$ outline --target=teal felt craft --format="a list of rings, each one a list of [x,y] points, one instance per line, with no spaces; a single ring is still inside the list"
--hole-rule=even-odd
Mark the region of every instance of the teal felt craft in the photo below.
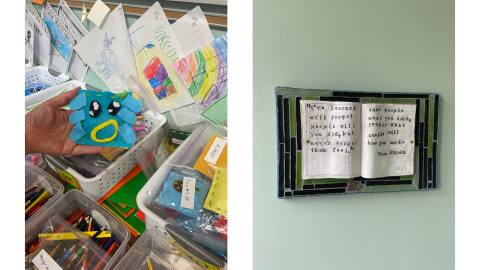
[[[70,135],[71,140],[77,144],[101,146],[106,147],[116,147],[131,148],[136,139],[131,125],[135,122],[136,117],[131,108],[136,110],[141,109],[141,103],[133,97],[131,92],[119,94],[108,92],[101,92],[89,90],[78,90],[78,96],[70,102],[70,109],[75,108],[77,111],[70,115],[69,121],[75,125]]]

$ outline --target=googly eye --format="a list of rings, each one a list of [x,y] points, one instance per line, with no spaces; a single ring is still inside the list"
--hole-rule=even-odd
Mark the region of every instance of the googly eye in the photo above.
[[[101,111],[101,106],[99,102],[97,101],[93,101],[90,103],[89,112],[89,116],[93,118],[95,118],[100,115]]]
[[[116,101],[112,101],[107,108],[108,113],[113,116],[117,115],[117,114],[121,107],[120,103]]]

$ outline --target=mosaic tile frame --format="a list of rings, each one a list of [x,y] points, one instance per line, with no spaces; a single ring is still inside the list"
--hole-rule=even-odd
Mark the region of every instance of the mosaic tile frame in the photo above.
[[[286,198],[327,195],[337,195],[357,193],[375,193],[409,191],[434,190],[438,188],[438,155],[440,100],[440,94],[436,93],[373,92],[313,89],[305,89],[285,87],[275,87],[277,131],[277,197],[282,199]],[[301,99],[306,100],[341,101],[368,103],[387,103],[416,104],[415,131],[414,174],[409,176],[386,177],[371,179],[359,177],[347,179],[302,179],[302,157],[301,132],[300,109],[299,104]]]

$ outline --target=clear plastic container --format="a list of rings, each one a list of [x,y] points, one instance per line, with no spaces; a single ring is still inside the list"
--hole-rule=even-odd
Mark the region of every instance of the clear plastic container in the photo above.
[[[200,263],[192,259],[180,249],[171,240],[158,230],[147,229],[118,264],[115,269],[120,270],[143,269],[148,270],[147,255],[151,263],[153,269],[164,270],[195,270],[206,269],[206,267],[201,265]]]
[[[63,194],[64,190],[64,186],[50,175],[44,171],[33,165],[29,162],[25,160],[25,190],[29,190],[35,186],[42,188],[48,191],[49,195],[52,195],[52,198],[46,203],[31,217],[25,222],[25,226],[27,226],[35,220],[39,216],[50,206],[58,200]]]
[[[111,231],[115,236],[117,240],[121,242],[121,244],[116,253],[113,255],[104,269],[113,269],[119,260],[125,255],[128,242],[130,238],[130,232],[126,226],[99,204],[86,196],[81,192],[77,190],[71,190],[66,193],[25,228],[25,243],[28,243],[38,236],[43,230],[49,219],[56,215],[61,217],[65,217],[74,210],[81,209],[87,214],[94,217],[93,218],[101,227],[106,226],[105,230]]]

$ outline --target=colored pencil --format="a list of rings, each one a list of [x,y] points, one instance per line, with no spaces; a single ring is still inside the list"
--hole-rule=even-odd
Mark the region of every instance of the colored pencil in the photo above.
[[[33,199],[32,200],[32,204],[31,202],[25,211],[26,214],[31,208],[32,208],[39,202],[45,198],[46,197],[48,197],[48,191],[44,191],[41,195]]]
[[[25,198],[25,202],[29,201],[30,200],[40,193],[41,191],[42,193],[42,189],[38,191],[36,191],[33,193],[29,195]]]
[[[25,190],[25,194],[26,194],[38,188],[39,187],[35,186],[30,189],[26,191]]]
[[[88,247],[85,251],[83,262],[82,266],[82,270],[86,270],[86,263],[87,261]]]
[[[26,215],[28,216],[33,215],[33,212],[37,211],[34,209],[37,209],[44,205],[51,197],[51,196],[44,198],[43,200],[38,203],[37,203],[36,207],[32,208]]]
[[[39,234],[38,237],[47,238],[50,240],[65,240],[78,239],[78,237],[73,233],[47,233],[45,234]],[[110,231],[104,231],[97,235],[97,238],[107,238],[112,236],[110,235],[112,235]],[[96,234],[98,232],[96,231],[90,231],[88,232],[82,232],[85,236],[90,237]]]
[[[105,259],[112,251],[115,246],[116,246],[118,245],[114,242],[108,250],[106,254],[103,257],[103,259]],[[104,260],[99,260],[101,261],[98,263],[94,269],[95,270],[96,270],[102,265],[103,261]]]
[[[85,245],[84,245],[80,247],[75,254],[74,253],[71,259],[70,259],[68,264],[67,265],[66,269],[69,269],[71,264],[72,264],[72,263],[85,249]]]
[[[149,269],[149,270],[153,270],[150,260],[148,255],[146,255],[148,265]]]
[[[109,238],[104,247],[105,250],[109,250],[108,249],[112,244],[114,242],[115,236],[113,233],[112,236]]]
[[[75,247],[75,245],[71,247],[67,252],[60,260],[58,263],[58,264],[61,268],[62,265],[68,257],[73,251],[73,250]]]
[[[49,257],[53,257],[55,254],[59,249],[62,243],[59,243],[52,251],[49,255],[51,256]]]
[[[64,218],[65,220],[69,220],[73,215],[82,210],[78,209],[77,209],[73,211]]]
[[[96,239],[99,234],[105,230],[105,226],[103,227],[94,234],[91,238],[92,239]]]

